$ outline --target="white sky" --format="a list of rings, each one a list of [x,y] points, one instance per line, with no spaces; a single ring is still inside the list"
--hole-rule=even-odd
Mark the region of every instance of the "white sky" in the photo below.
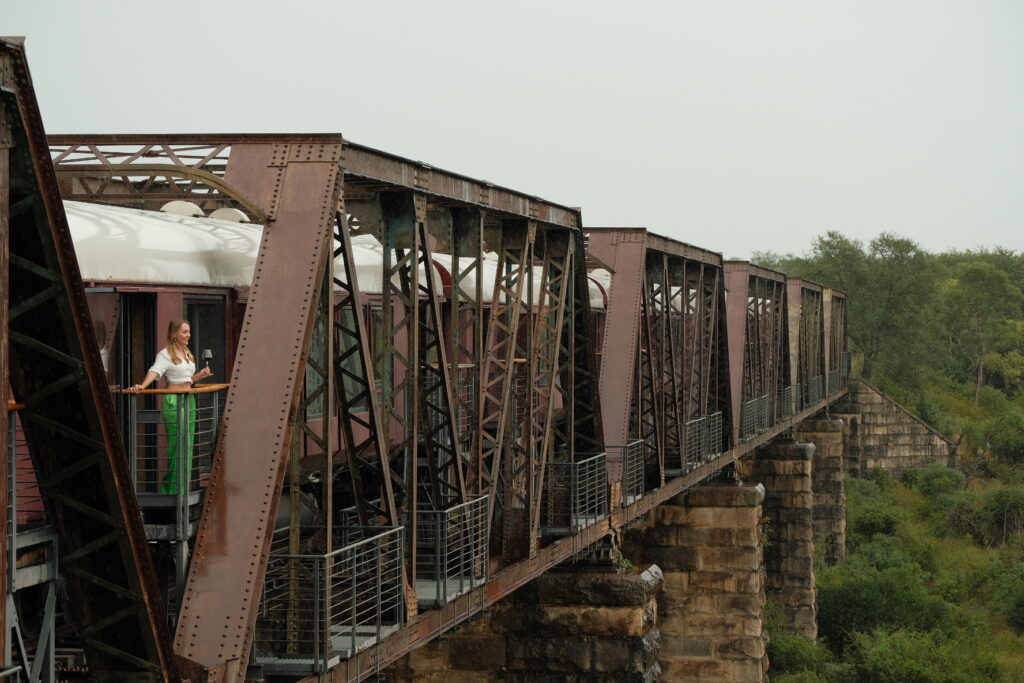
[[[182,1],[173,3],[7,0],[0,16],[0,34],[24,36],[45,126],[52,133],[149,132],[341,132],[350,140],[572,206],[582,206],[586,226],[635,225],[741,259],[758,250],[803,252],[814,236],[832,228],[865,241],[885,230],[908,236],[931,250],[999,245],[1024,250],[1024,4],[1017,0],[879,0],[836,2],[826,0],[509,2],[438,0],[428,2]]]

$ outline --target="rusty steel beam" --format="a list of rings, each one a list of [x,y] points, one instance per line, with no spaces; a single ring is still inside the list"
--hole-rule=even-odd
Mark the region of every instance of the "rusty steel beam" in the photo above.
[[[594,315],[590,305],[589,284],[586,268],[584,236],[580,231],[572,231],[569,238],[575,243],[573,264],[569,286],[567,319],[563,329],[563,348],[568,360],[563,366],[563,395],[567,394],[571,399],[566,409],[565,419],[556,423],[561,443],[565,444],[569,454],[577,462],[579,454],[587,455],[606,451],[602,420],[602,404],[599,388],[596,330]]]
[[[375,183],[412,188],[426,195],[435,203],[447,201],[467,207],[490,210],[521,218],[539,221],[561,227],[580,228],[579,210],[557,204],[529,195],[433,167],[423,162],[415,161],[346,141],[343,162],[346,174],[346,182],[365,183],[371,180],[371,188]]]
[[[647,231],[642,229],[587,228],[588,252],[611,267],[612,279],[605,315],[603,342],[600,361],[599,386],[604,442],[609,445],[625,445],[629,439],[630,407],[634,398],[634,382],[639,335],[622,331],[640,329],[643,276]]]
[[[498,489],[499,475],[503,466],[502,456],[513,413],[509,408],[513,398],[517,356],[518,338],[525,318],[530,316],[522,298],[528,294],[527,282],[531,276],[530,265],[537,228],[535,221],[510,221],[502,226],[496,278],[494,285],[482,373],[482,381],[478,399],[480,422],[477,428],[475,448],[482,493],[489,495],[492,502],[488,514],[488,529],[492,529],[492,522],[498,503],[502,498]]]
[[[785,311],[786,289],[786,275],[742,261],[726,261],[725,266],[728,293],[727,308],[731,407],[735,416],[740,416],[743,402],[770,395],[772,422],[780,414],[779,398],[788,381],[787,368]],[[732,443],[739,443],[741,429],[740,420],[736,418],[732,425]]]
[[[404,488],[404,479],[392,470],[388,456],[388,447],[378,429],[380,410],[378,393],[375,389],[374,372],[365,319],[345,212],[338,214],[335,226],[335,258],[341,257],[343,266],[342,273],[335,273],[334,284],[340,292],[334,306],[334,371],[335,387],[342,437],[348,458],[346,470],[350,479],[358,519],[360,526],[376,526],[383,518],[389,526],[399,526],[400,520],[395,500],[394,487]]]
[[[532,354],[536,384],[530,387],[536,395],[536,401],[531,400],[531,434],[526,435],[528,440],[528,456],[525,463],[528,491],[525,507],[530,514],[529,551],[532,557],[539,550],[542,503],[547,463],[554,460],[555,440],[554,419],[554,397],[557,385],[563,376],[562,363],[572,363],[564,346],[563,330],[570,291],[569,285],[573,278],[575,241],[567,231],[546,231],[542,239],[543,261],[539,301],[533,333]],[[569,396],[563,396],[563,405]]]
[[[14,117],[7,114],[5,101],[0,98],[0,294],[0,317],[0,387],[9,387],[8,346],[9,342],[8,317],[9,302],[6,294],[9,290],[9,216],[10,154],[14,144]],[[9,524],[17,521],[9,519],[9,504],[8,437],[9,417],[14,408],[4,395],[5,409],[3,416],[3,423],[0,427],[0,489],[0,596],[7,596],[11,588],[8,584]],[[7,609],[0,610],[0,652],[7,652],[7,642],[11,632],[7,620]]]
[[[176,652],[209,671],[213,680],[240,680],[252,641],[258,603],[290,448],[293,423],[301,396],[305,366],[331,250],[335,212],[339,205],[341,136],[332,136],[313,143],[298,140],[290,144],[233,144],[224,179],[267,208],[274,221],[264,230],[222,424],[175,639]],[[294,358],[296,362],[280,363],[281,356]],[[292,282],[291,287],[279,287],[281,280]]]
[[[141,520],[95,338],[74,251],[22,46],[0,39],[0,148],[4,149],[0,172],[5,253],[13,270],[2,293],[8,305],[2,341],[9,346],[9,383],[15,395],[25,405],[19,414],[41,492],[60,539],[62,572],[70,597],[69,604],[88,662],[93,681],[161,681],[178,679],[164,613],[159,599]]]
[[[751,455],[769,442],[846,394],[845,387],[841,392],[780,421],[754,439],[739,445],[680,477],[673,478],[630,505],[613,509],[609,517],[585,528],[577,534],[560,539],[542,547],[535,556],[510,564],[491,576],[486,585],[439,609],[422,612],[408,621],[402,629],[384,640],[361,651],[350,659],[341,661],[324,675],[304,678],[299,683],[347,683],[371,679],[376,676],[388,665],[446,632],[457,627],[466,620],[502,599],[552,568],[576,555],[580,550],[623,528],[683,492],[697,485],[723,468]]]

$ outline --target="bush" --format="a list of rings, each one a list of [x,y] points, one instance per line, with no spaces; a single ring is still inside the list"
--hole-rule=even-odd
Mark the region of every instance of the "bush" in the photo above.
[[[819,632],[837,651],[842,652],[852,634],[883,627],[924,631],[949,624],[950,607],[943,601],[929,594],[925,587],[925,575],[917,565],[906,565],[877,569],[860,559],[846,564],[828,568],[820,574],[818,586],[818,608]]]
[[[1024,588],[1011,599],[1007,605],[1005,614],[1008,621],[1018,632],[1024,632]]]
[[[891,504],[877,504],[859,511],[848,521],[848,531],[859,541],[866,541],[879,534],[890,535],[894,534],[900,522],[906,520],[908,516],[905,511]]]
[[[979,524],[985,535],[984,541],[989,545],[1001,545],[1007,542],[1011,537],[1024,529],[1024,487],[1006,487],[993,490],[986,496],[980,511]]]
[[[958,470],[936,463],[920,472],[918,488],[926,497],[933,498],[944,494],[949,495],[964,489],[966,482],[966,476]]]
[[[876,536],[870,541],[860,546],[857,550],[857,557],[869,565],[878,569],[883,569],[910,565],[914,562],[910,554],[906,551],[905,544],[902,540],[893,536]]]
[[[774,683],[829,683],[828,679],[816,673],[809,671],[803,671],[795,673],[772,674],[771,679]]]
[[[1003,545],[1024,529],[1024,486],[1008,486],[990,489],[982,493],[968,492],[958,498],[957,502],[949,514],[949,526],[960,530],[972,536],[980,543],[990,547]]]
[[[782,673],[793,673],[805,671],[818,672],[822,670],[826,664],[832,660],[832,655],[826,648],[801,636],[785,631],[771,631],[768,649],[769,660],[772,671]]]
[[[944,641],[935,633],[875,629],[868,633],[860,633],[853,636],[848,658],[856,673],[856,680],[865,683],[987,683],[1000,679],[996,660],[977,643],[957,641]]]

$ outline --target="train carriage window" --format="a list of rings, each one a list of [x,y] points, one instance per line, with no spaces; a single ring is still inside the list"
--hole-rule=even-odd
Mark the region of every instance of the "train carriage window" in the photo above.
[[[86,296],[95,335],[108,385],[115,385],[119,383],[119,367],[118,356],[121,352],[122,345],[118,344],[120,313],[120,304],[119,295],[110,288],[88,288]]]
[[[205,366],[204,352],[209,350],[212,356],[208,363],[214,375],[207,381],[220,382],[228,382],[229,378],[225,375],[226,366],[225,319],[225,297],[218,295],[188,295],[184,299],[185,318],[189,320],[192,334],[190,347],[196,357],[197,369]]]

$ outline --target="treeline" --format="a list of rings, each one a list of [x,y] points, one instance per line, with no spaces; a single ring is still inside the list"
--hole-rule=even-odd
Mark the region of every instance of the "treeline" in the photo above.
[[[1024,255],[1000,248],[928,253],[911,240],[885,233],[866,243],[832,232],[816,239],[806,256],[755,253],[751,261],[846,291],[855,371],[919,415],[957,443],[964,471],[937,465],[895,481],[879,471],[862,480],[846,478],[848,561],[829,567],[817,562],[819,640],[815,644],[786,632],[784,623],[770,624],[772,679],[784,683],[963,683],[1024,680],[1024,293]]]
[[[751,261],[845,291],[849,297],[849,334],[854,354],[855,370],[958,443],[966,463],[991,473],[1001,465],[1024,464],[1024,255],[1000,248],[928,253],[910,239],[884,233],[867,243],[831,231],[815,239],[809,252],[803,256],[756,253]]]
[[[1024,680],[1024,520],[1024,487],[988,480],[980,487],[968,490],[965,474],[942,465],[934,465],[899,482],[878,471],[866,479],[847,479],[847,562],[834,566],[817,568],[819,640],[815,643],[787,632],[778,619],[769,622],[769,654],[773,683],[1014,683]]]

